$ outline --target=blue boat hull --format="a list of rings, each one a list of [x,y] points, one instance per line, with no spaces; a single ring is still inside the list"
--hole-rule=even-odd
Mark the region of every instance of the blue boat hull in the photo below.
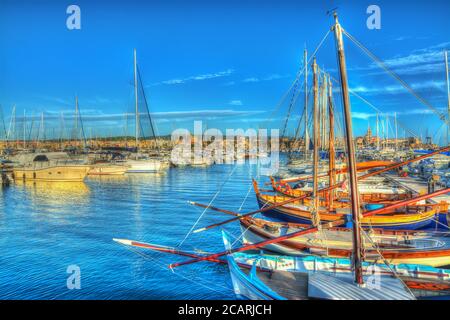
[[[272,209],[264,212],[262,214],[275,220],[295,223],[306,224],[311,224],[311,220],[297,215],[286,212],[277,208]],[[387,224],[379,227],[388,230],[411,230],[426,229],[430,228],[432,222],[428,219],[425,219],[414,223],[396,224],[397,225]],[[260,208],[269,206],[263,201],[257,197],[258,204]],[[341,226],[352,228],[350,216],[348,220],[348,222]],[[362,227],[370,227],[363,224]]]

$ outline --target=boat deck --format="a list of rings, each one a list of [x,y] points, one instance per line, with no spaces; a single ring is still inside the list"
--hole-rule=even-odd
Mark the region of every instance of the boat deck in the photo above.
[[[381,175],[385,177],[394,183],[412,192],[416,195],[427,193],[428,189],[428,185],[427,181],[417,177],[412,176],[402,177],[399,176],[395,173],[391,173],[389,172]],[[445,194],[433,198],[433,199],[428,200],[432,203],[440,203],[441,201],[445,201],[450,203],[450,194]]]
[[[308,274],[306,273],[295,272],[279,271],[275,271],[271,272],[258,272],[258,278],[269,287],[280,295],[290,300],[303,300],[308,299]]]

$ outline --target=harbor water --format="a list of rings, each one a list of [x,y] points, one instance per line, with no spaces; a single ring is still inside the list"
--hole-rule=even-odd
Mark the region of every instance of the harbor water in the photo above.
[[[15,183],[1,189],[0,206],[0,299],[235,299],[227,266],[204,262],[178,268],[172,271],[167,266],[173,262],[182,261],[186,258],[143,250],[135,252],[113,241],[112,238],[123,238],[177,247],[184,238],[180,248],[187,251],[210,252],[223,251],[220,227],[200,233],[188,234],[197,221],[197,228],[227,219],[229,215],[192,206],[187,201],[195,201],[208,204],[214,198],[213,205],[231,210],[244,212],[258,208],[251,187],[251,178],[256,176],[256,165],[245,164],[215,165],[204,168],[174,168],[163,174],[138,174],[113,177],[88,178],[82,183]],[[69,289],[67,284],[73,274],[73,268],[80,270],[80,288]],[[237,237],[240,233],[238,223],[223,226]]]

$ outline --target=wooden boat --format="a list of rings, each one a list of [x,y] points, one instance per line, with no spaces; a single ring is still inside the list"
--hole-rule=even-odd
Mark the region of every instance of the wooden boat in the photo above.
[[[13,177],[15,180],[30,181],[57,181],[61,182],[78,181],[83,181],[90,169],[88,165],[71,164],[67,162],[61,164],[57,162],[51,163],[45,155],[37,155],[31,164],[13,168]]]
[[[109,175],[123,175],[127,171],[128,167],[123,165],[117,165],[106,163],[98,163],[92,166],[91,165],[88,175],[92,176]]]
[[[362,219],[361,224],[365,228],[401,229],[399,230],[411,229],[411,230],[424,228],[430,225],[440,211],[440,204],[431,205],[428,206],[407,206],[401,211],[396,210],[382,215],[378,215]],[[265,215],[284,221],[294,222],[304,224],[311,224],[313,216],[309,205],[299,201],[283,205],[264,212]],[[323,207],[319,209],[320,219],[324,222],[329,222],[341,219],[347,219],[348,222],[347,227],[351,225],[351,212],[348,203],[344,203],[341,208],[331,211]],[[289,199],[289,197],[275,195],[261,194],[257,189],[256,192],[257,201],[260,208],[270,207]]]
[[[297,257],[262,254],[235,253],[227,256],[229,268],[235,293],[238,297],[255,300],[292,299],[309,299],[311,291],[310,284],[318,283],[317,279],[309,279],[326,274],[325,281],[331,277],[337,277],[352,276],[352,265],[350,259],[339,259],[310,256]],[[377,281],[381,282],[389,278],[393,279],[394,272],[417,299],[441,298],[450,298],[450,270],[436,268],[414,264],[403,264],[397,265],[392,269],[382,264],[375,264],[363,263],[363,273],[366,278],[370,278],[374,271],[381,276]],[[339,299],[356,299],[350,291],[345,294],[341,295]],[[339,287],[335,290],[346,290]],[[386,298],[391,299],[389,292]]]
[[[392,264],[412,263],[436,267],[450,265],[450,233],[444,233],[404,230],[399,231],[375,229],[371,229],[364,238],[365,261],[379,261],[382,257]],[[270,251],[286,255],[307,255],[311,254],[336,258],[349,258],[353,252],[352,229],[339,227],[325,230],[319,232],[296,237],[274,244],[263,247]],[[244,243],[256,243],[308,228],[309,225],[282,223],[252,218],[244,218],[240,220]]]
[[[317,272],[301,271],[297,269],[287,271],[283,270],[273,269],[268,272],[264,270],[258,270],[257,265],[261,259],[255,259],[250,270],[249,269],[238,265],[233,255],[227,255],[229,268],[234,290],[238,297],[243,297],[254,300],[295,300],[318,299],[341,300],[415,300],[414,296],[405,286],[401,280],[390,275],[382,274],[378,275],[379,279],[378,286],[357,286],[354,282],[353,271],[345,272],[328,272],[321,270]],[[224,241],[226,251],[231,249],[231,242],[225,234]],[[366,282],[370,280],[371,274],[365,273],[362,276]]]
[[[361,201],[368,203],[386,202],[397,201],[407,199],[412,197],[412,193],[406,190],[397,188],[388,188],[384,185],[383,188],[372,187],[368,184],[363,184],[359,186]],[[274,191],[282,195],[293,197],[298,197],[311,192],[311,188],[304,188],[292,187],[289,183],[282,180],[277,181],[271,177],[271,185]],[[334,200],[337,201],[344,199],[349,199],[349,194],[347,190],[339,189],[334,192]],[[323,202],[328,201],[328,197],[325,197]]]
[[[352,264],[350,259],[320,257],[312,255],[296,256],[277,255],[261,253],[257,254],[240,252],[227,255],[227,260],[217,259],[208,261],[220,264],[228,264],[233,284],[233,288],[238,298],[253,299],[288,299],[292,298],[309,299],[307,288],[301,285],[301,279],[307,279],[309,274],[316,273],[351,275],[352,271]],[[450,270],[415,264],[401,264],[390,267],[380,263],[376,264],[364,262],[363,271],[368,279],[375,272],[385,277],[398,276],[416,298],[450,298]],[[125,239],[112,239],[118,243],[126,246],[189,257],[199,257],[199,254],[182,251],[176,248]],[[222,235],[225,244],[231,243],[229,234],[223,231]],[[291,293],[286,296],[283,292]]]

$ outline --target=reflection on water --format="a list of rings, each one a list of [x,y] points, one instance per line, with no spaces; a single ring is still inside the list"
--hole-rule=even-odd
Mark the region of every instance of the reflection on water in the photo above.
[[[177,257],[146,252],[149,258],[144,258],[113,242],[112,238],[125,238],[174,246],[184,237],[202,213],[203,209],[188,205],[188,201],[208,203],[220,188],[220,194],[215,198],[214,205],[244,212],[256,209],[257,205],[252,194],[242,203],[251,186],[251,177],[255,176],[254,167],[247,165],[218,165],[205,168],[194,168],[172,169],[162,174],[126,174],[122,176],[88,177],[84,183],[62,182],[19,182],[0,190],[0,299],[219,299],[234,298],[228,271],[225,267],[207,263],[201,263],[185,267],[173,273],[167,267],[169,263],[181,260]],[[223,251],[220,229],[191,235],[181,248],[187,250],[201,249],[208,252]],[[76,263],[82,270],[81,290],[66,290],[67,266]],[[229,218],[221,213],[206,212],[198,225],[203,226]],[[232,234],[239,235],[239,225],[225,226]]]
[[[48,197],[57,197],[61,196],[63,197],[71,195],[76,196],[85,196],[89,194],[89,189],[87,185],[83,182],[64,182],[38,181],[34,182],[32,181],[28,181],[16,180],[15,185],[19,188],[23,188],[32,193],[38,196],[46,195]]]

